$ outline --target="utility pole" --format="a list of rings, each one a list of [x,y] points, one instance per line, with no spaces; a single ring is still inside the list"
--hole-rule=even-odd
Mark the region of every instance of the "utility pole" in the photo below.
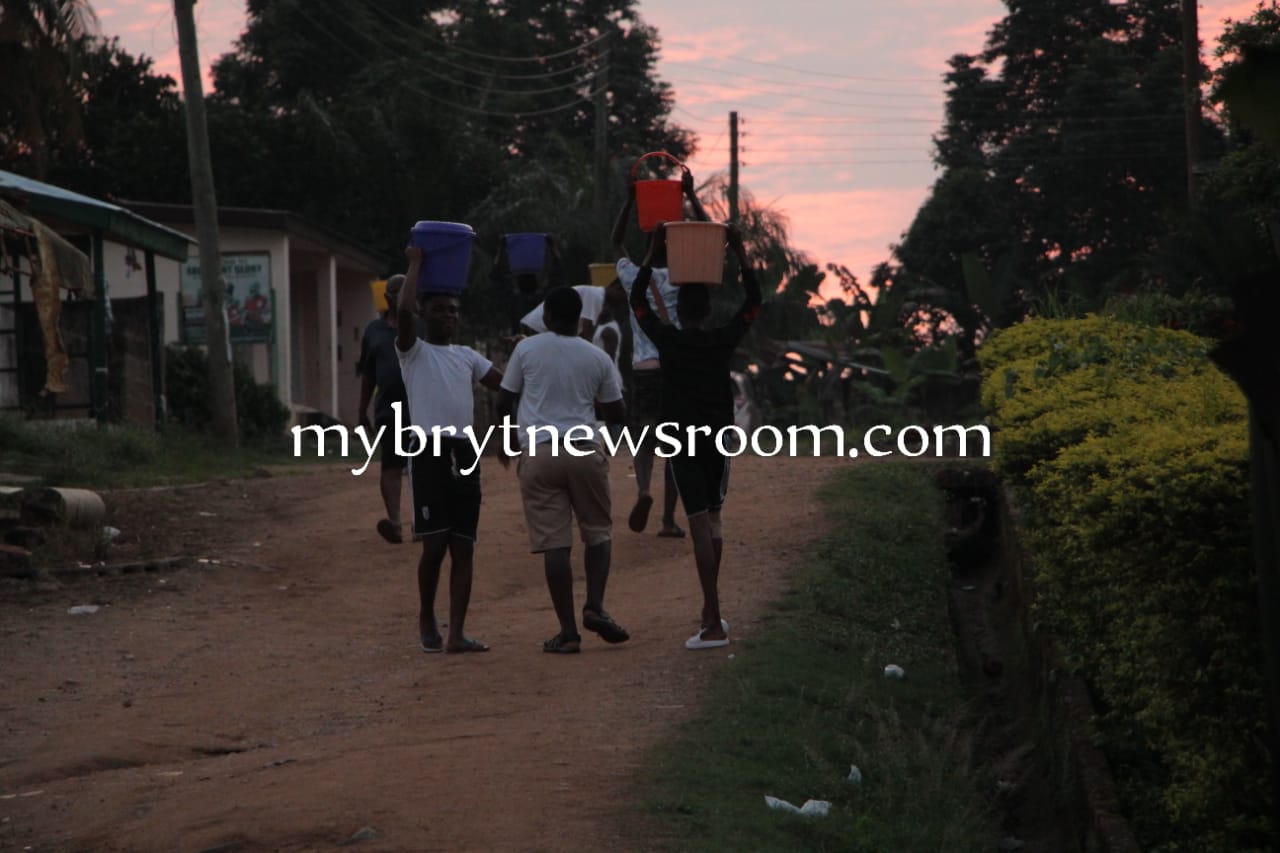
[[[729,115],[730,151],[730,167],[728,193],[729,223],[735,227],[739,225],[739,149],[738,116],[737,111],[731,111]],[[726,276],[729,282],[733,283],[737,281],[739,273],[736,257],[731,251],[728,255],[726,267]]]
[[[739,217],[739,174],[738,115],[737,111],[731,111],[729,115],[730,153],[730,166],[728,195],[729,217],[731,223],[737,224]]]
[[[1198,17],[1197,0],[1182,0],[1184,110],[1188,205],[1188,211],[1195,207],[1197,192],[1197,179],[1196,175],[1200,154],[1201,97],[1200,84],[1200,57],[1198,33]]]
[[[226,446],[237,447],[239,439],[231,353],[224,303],[226,286],[223,278],[217,221],[217,208],[193,10],[195,0],[174,0],[183,85],[193,212],[199,251],[208,358],[211,428],[214,436]]]
[[[608,163],[607,144],[608,104],[607,95],[609,50],[605,48],[601,51],[594,80],[594,104],[595,116],[594,139],[594,218],[599,236],[597,248],[597,260],[610,258],[610,224],[606,207],[608,199]]]

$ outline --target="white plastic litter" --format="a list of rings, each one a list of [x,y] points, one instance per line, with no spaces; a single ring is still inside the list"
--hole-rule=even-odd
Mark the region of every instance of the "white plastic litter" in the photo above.
[[[829,812],[831,804],[827,801],[808,799],[802,806],[798,807],[788,801],[765,795],[766,804],[772,809],[794,813],[809,817],[826,816]]]
[[[98,605],[79,605],[68,608],[67,613],[70,615],[83,615],[96,613],[100,609]]]
[[[121,535],[121,530],[113,526],[104,526],[103,531],[103,537],[104,541],[109,542],[113,541],[116,538]]]
[[[850,783],[859,784],[862,782],[862,774],[859,768],[855,765],[851,765],[849,774],[847,779]]]
[[[897,679],[902,679],[905,675],[905,671],[899,666],[895,664],[889,664],[884,669],[884,676]]]

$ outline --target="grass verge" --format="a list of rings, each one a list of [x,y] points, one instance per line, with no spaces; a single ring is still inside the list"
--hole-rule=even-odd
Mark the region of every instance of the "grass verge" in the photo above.
[[[275,445],[251,445],[232,450],[221,449],[208,438],[174,426],[162,432],[127,424],[99,424],[87,422],[31,421],[8,415],[0,415],[0,471],[38,478],[39,485],[92,488],[124,488],[174,484],[253,476],[266,466],[299,465],[316,461],[314,456],[293,457],[291,442],[281,441]]]
[[[946,597],[949,570],[942,542],[943,496],[930,481],[926,464],[886,462],[852,467],[823,491],[834,531],[812,547],[810,559],[794,570],[789,587],[755,635],[729,648],[735,657],[713,679],[705,708],[652,756],[639,791],[647,806],[645,834],[664,850],[729,851],[753,850],[960,851],[993,849],[999,836],[997,822],[981,792],[992,784],[972,756],[970,703],[961,684]],[[832,802],[828,817],[803,817],[767,809],[765,794],[802,804],[808,797]],[[894,662],[906,671],[902,681],[885,677],[883,667]],[[859,766],[864,781],[849,783],[850,764]]]

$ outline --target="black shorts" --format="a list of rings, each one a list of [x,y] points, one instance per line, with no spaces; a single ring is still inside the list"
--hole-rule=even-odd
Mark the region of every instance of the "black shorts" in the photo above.
[[[415,537],[448,531],[456,536],[474,541],[476,537],[481,499],[480,472],[475,450],[469,440],[441,436],[438,447],[429,435],[425,449],[409,460],[409,475],[413,513],[412,530]]]
[[[393,410],[388,410],[377,416],[373,426],[375,436],[380,428],[385,428],[379,441],[381,466],[382,470],[404,470],[408,464],[417,442],[416,435],[411,432],[406,432],[402,439],[406,454],[400,454],[396,450],[395,419]]]
[[[678,455],[671,458],[669,463],[673,471],[679,495],[687,516],[691,516],[710,511],[718,511],[723,507],[728,485],[729,459],[711,447],[703,447],[694,455]]]
[[[637,428],[647,425],[653,427],[660,423],[662,400],[662,385],[660,368],[637,370],[632,371],[632,427]]]

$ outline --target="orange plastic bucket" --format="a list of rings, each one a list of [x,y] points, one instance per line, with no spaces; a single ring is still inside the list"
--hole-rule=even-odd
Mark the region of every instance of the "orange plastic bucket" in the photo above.
[[[683,221],[666,223],[665,230],[669,279],[673,285],[699,283],[714,286],[720,285],[722,281],[727,241],[727,228],[723,223]]]
[[[663,151],[646,153],[636,161],[631,170],[631,179],[635,187],[637,215],[641,231],[652,232],[659,222],[683,221],[683,203],[682,180],[665,179],[636,180],[637,169],[645,159],[653,157],[664,157],[678,166],[685,173],[689,172],[688,168],[676,158]]]

